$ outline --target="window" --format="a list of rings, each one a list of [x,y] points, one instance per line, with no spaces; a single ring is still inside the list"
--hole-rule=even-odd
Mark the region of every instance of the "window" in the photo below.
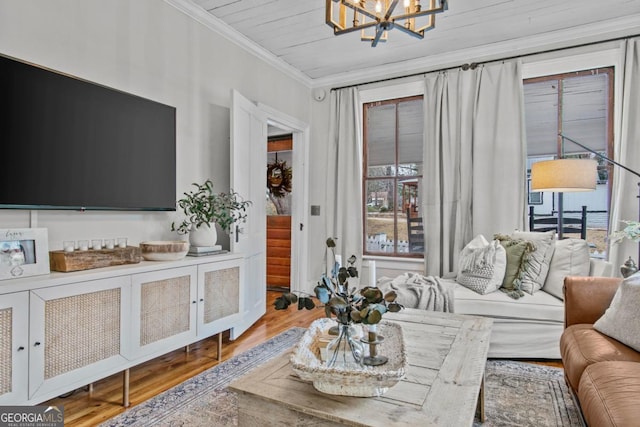
[[[363,189],[365,254],[393,256],[422,257],[424,252],[424,241],[422,229],[422,216],[420,200],[422,182],[423,128],[423,96],[410,97],[364,104],[364,166]]]
[[[567,140],[562,144],[559,132],[612,159],[613,135],[612,129],[613,117],[613,68],[602,68],[584,71],[524,80],[524,91],[527,144],[527,167],[530,174],[531,165],[538,161],[559,158],[595,158],[598,162],[598,180],[596,192],[562,193],[528,193],[529,212],[536,217],[557,217],[560,199],[562,196],[563,218],[580,218],[582,205],[587,207],[587,237],[593,256],[604,256],[606,249],[606,237],[608,233],[608,216],[610,200],[610,166],[604,161],[580,147]],[[579,237],[567,233],[566,237]]]

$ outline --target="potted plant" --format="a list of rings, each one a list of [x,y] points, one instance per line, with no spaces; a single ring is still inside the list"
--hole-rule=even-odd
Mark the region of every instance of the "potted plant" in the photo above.
[[[253,202],[243,199],[236,191],[214,193],[212,180],[208,179],[203,184],[193,183],[195,190],[183,193],[184,197],[177,202],[178,206],[182,209],[186,217],[178,226],[174,221],[171,226],[171,230],[183,235],[189,233],[190,245],[195,246],[214,246],[217,240],[217,232],[214,224],[219,225],[224,231],[229,232],[233,224],[240,221],[246,222],[248,206]]]

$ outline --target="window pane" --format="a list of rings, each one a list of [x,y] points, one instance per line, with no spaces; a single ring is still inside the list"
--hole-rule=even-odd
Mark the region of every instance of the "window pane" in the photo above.
[[[393,206],[393,201],[394,193],[393,189],[394,179],[378,179],[376,180],[368,180],[366,186],[367,208],[365,222],[365,235],[367,240],[366,251],[370,253],[389,253],[393,254],[395,242],[395,222]]]
[[[398,175],[405,176],[413,176],[422,175],[423,135],[423,99],[418,99],[398,104],[398,159],[399,157]]]
[[[396,104],[380,104],[367,107],[365,130],[367,153],[368,176],[391,176],[395,175],[396,154],[395,149],[396,121]]]
[[[558,79],[534,83],[528,83],[524,85],[527,146],[527,152],[528,156],[550,155],[555,155],[558,150],[557,139],[558,119]]]
[[[562,117],[562,130],[563,134],[594,150],[606,151],[608,126],[607,127],[608,113],[607,103],[608,97],[608,74],[596,74],[569,78],[564,80],[562,99],[563,104]],[[568,141],[564,144],[564,154],[585,153],[584,149]]]

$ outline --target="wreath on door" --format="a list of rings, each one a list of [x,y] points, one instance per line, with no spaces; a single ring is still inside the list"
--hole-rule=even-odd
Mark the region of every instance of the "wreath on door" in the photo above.
[[[279,161],[276,159],[275,161],[267,165],[267,186],[271,195],[277,198],[282,198],[292,192],[292,168],[287,166],[286,161]]]

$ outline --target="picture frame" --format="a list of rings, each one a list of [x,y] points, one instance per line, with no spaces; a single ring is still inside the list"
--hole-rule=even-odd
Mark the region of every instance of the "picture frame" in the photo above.
[[[37,275],[49,274],[50,270],[48,244],[48,232],[46,228],[27,228],[23,229],[0,229],[0,280],[12,279]]]

